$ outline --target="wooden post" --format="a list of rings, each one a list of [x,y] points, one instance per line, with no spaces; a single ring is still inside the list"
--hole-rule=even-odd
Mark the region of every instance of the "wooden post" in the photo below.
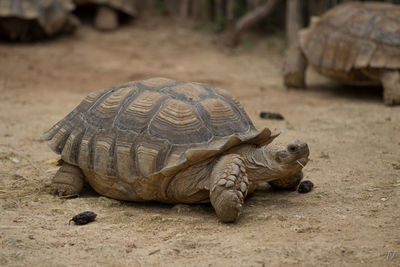
[[[282,0],[268,0],[267,2],[262,5],[261,5],[245,15],[236,23],[233,30],[230,35],[228,44],[234,46],[238,44],[240,37],[241,34],[247,29],[256,24],[266,17],[269,16],[274,9],[275,7]]]

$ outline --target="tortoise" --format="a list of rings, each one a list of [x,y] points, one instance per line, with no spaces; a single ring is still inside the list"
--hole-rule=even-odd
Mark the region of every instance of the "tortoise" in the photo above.
[[[371,3],[352,2],[339,5],[325,13],[319,18],[313,18],[310,27],[299,32],[298,37],[298,43],[290,47],[287,53],[284,66],[284,82],[287,87],[305,87],[305,72],[308,62],[320,73],[341,82],[353,84],[363,84],[373,82],[382,84],[384,90],[383,95],[383,100],[386,105],[400,104],[400,6],[388,3]]]
[[[0,0],[0,37],[7,39],[25,41],[40,39],[60,33],[72,33],[79,24],[78,20],[71,12],[74,8],[74,4],[69,0],[50,0],[46,1],[36,0]]]
[[[119,13],[121,13],[133,17],[137,15],[136,4],[136,0],[73,0],[78,5],[93,5],[96,9],[96,13],[94,21],[94,25],[98,30],[107,31],[116,29],[119,25]]]
[[[275,188],[295,189],[302,178],[302,169],[308,161],[309,149],[306,143],[294,141],[286,146],[269,144],[279,135],[272,133],[267,127],[260,131],[256,129],[240,103],[225,90],[198,83],[182,82],[164,78],[153,78],[146,80],[132,82],[105,90],[90,93],[75,109],[41,136],[41,140],[47,140],[51,149],[61,155],[62,165],[52,180],[52,192],[61,195],[77,195],[82,191],[84,178],[99,194],[116,199],[130,201],[156,201],[168,203],[211,203],[220,219],[225,222],[235,221],[241,212],[243,201],[247,194],[253,192],[259,183],[268,182]]]

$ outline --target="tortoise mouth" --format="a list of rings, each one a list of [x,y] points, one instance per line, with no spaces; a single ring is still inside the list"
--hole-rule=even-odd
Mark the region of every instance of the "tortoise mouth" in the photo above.
[[[293,166],[292,164],[299,166],[297,165],[300,165],[303,169],[309,160],[309,149],[307,144],[299,141],[294,141],[294,142],[288,145],[283,153],[281,151],[281,156],[282,154],[286,155],[287,159],[287,164]]]
[[[302,157],[302,158],[296,160],[296,161],[300,166],[304,168],[306,164],[307,164],[309,160],[308,155],[306,157]]]

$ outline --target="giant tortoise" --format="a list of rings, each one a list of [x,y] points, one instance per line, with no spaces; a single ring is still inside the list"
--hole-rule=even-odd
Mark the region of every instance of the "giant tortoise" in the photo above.
[[[320,73],[341,82],[353,84],[364,84],[374,82],[381,83],[384,89],[383,96],[384,103],[388,105],[400,104],[400,6],[388,3],[356,2],[352,2],[339,5],[327,12],[319,18],[313,18],[310,27],[299,32],[299,43],[290,47],[285,60],[284,69],[284,82],[287,87],[305,87],[305,72],[308,62]]]
[[[296,188],[302,178],[302,168],[308,163],[309,149],[306,143],[295,141],[285,146],[269,144],[278,136],[267,129],[257,130],[239,102],[226,91],[205,84],[176,81],[164,78],[155,78],[129,83],[108,89],[91,93],[69,114],[41,136],[41,140],[47,140],[51,149],[62,156],[63,164],[54,177],[52,187],[55,192],[62,195],[76,195],[82,191],[84,178],[100,194],[114,199],[133,201],[157,201],[169,203],[198,203],[211,202],[219,218],[225,222],[235,221],[241,212],[244,198],[261,183],[268,182],[274,187],[291,189]]]

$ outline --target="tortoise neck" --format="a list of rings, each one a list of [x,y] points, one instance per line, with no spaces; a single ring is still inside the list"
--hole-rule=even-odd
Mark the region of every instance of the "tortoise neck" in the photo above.
[[[270,181],[279,178],[280,174],[280,169],[279,167],[272,158],[272,157],[265,147],[261,147],[259,148],[252,145],[242,147],[238,152],[242,155],[245,162],[246,169],[249,180],[254,183],[258,183]]]

